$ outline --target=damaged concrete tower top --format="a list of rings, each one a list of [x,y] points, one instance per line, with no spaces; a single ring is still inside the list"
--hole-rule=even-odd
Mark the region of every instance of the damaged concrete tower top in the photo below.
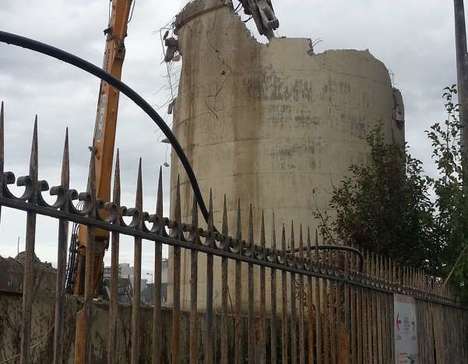
[[[349,50],[331,50],[317,55],[312,48],[311,40],[306,38],[274,38],[267,44],[258,43],[233,9],[230,1],[214,0],[197,0],[188,4],[176,18],[176,31],[183,64],[174,116],[174,132],[190,159],[205,196],[212,187],[216,208],[221,209],[223,194],[227,194],[230,226],[234,226],[234,211],[240,198],[243,212],[252,202],[257,228],[262,209],[268,217],[274,210],[278,224],[293,222],[314,226],[313,213],[316,209],[327,210],[332,184],[338,184],[348,173],[350,164],[365,162],[368,151],[365,135],[376,126],[381,123],[386,140],[404,144],[404,121],[401,94],[393,89],[386,66],[367,51]],[[172,188],[179,173],[182,184],[183,215],[189,218],[192,194],[190,186],[177,160],[172,158]],[[215,221],[220,224],[221,214],[216,214]]]

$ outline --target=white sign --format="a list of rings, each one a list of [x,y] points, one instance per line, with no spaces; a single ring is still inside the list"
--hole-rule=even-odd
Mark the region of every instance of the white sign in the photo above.
[[[395,342],[396,364],[419,364],[419,359],[417,333],[416,308],[416,303],[414,298],[410,296],[396,294],[394,297],[394,322]]]

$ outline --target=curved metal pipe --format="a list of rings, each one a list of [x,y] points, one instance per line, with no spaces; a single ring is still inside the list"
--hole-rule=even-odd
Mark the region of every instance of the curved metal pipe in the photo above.
[[[177,139],[169,127],[155,110],[140,95],[127,85],[114,77],[102,69],[83,59],[60,49],[44,43],[12,33],[0,31],[0,42],[10,44],[31,50],[57,59],[81,69],[103,80],[121,92],[138,105],[156,124],[164,134],[174,149],[189,178],[194,194],[204,219],[208,222],[209,214],[201,193],[196,177],[189,161]]]

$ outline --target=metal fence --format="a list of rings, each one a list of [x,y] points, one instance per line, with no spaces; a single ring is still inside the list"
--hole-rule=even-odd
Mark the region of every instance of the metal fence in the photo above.
[[[198,206],[194,199],[191,223],[182,223],[179,183],[177,183],[172,219],[163,216],[163,196],[161,170],[159,175],[156,210],[150,213],[143,210],[142,169],[140,160],[134,209],[120,205],[120,169],[117,155],[112,202],[97,201],[95,197],[94,155],[91,156],[88,192],[79,193],[69,187],[69,159],[68,134],[65,139],[60,186],[49,188],[47,181],[38,180],[38,150],[37,119],[34,126],[28,176],[16,178],[13,173],[4,171],[4,118],[3,103],[0,118],[0,206],[25,211],[27,215],[21,326],[20,363],[31,363],[31,325],[33,304],[32,293],[34,275],[33,260],[35,249],[36,215],[43,215],[58,219],[57,268],[53,352],[53,363],[64,363],[63,333],[65,326],[72,323],[63,319],[66,302],[65,284],[68,226],[70,222],[87,226],[88,242],[85,273],[85,290],[81,308],[76,318],[76,333],[74,341],[74,363],[91,363],[93,312],[94,243],[96,228],[111,232],[111,274],[107,345],[107,363],[117,363],[118,322],[122,311],[117,299],[119,252],[119,236],[123,234],[134,237],[134,292],[140,292],[143,239],[154,243],[154,304],[152,311],[151,359],[153,363],[246,363],[395,363],[393,297],[395,293],[409,295],[417,299],[420,363],[468,363],[468,311],[454,301],[448,289],[437,279],[418,270],[400,266],[385,258],[351,248],[324,246],[314,232],[303,226],[275,227],[274,216],[266,230],[263,216],[261,227],[253,227],[252,208],[248,209],[248,237],[242,238],[241,209],[239,204],[235,232],[231,236],[228,230],[226,198],[224,202],[221,230],[214,227],[213,202],[209,197],[209,216],[207,228],[200,228],[198,221]],[[142,322],[140,295],[134,293],[131,306],[130,363],[142,363]],[[165,244],[173,248],[170,320],[164,319],[161,301],[161,279],[162,249]],[[181,252],[184,248],[190,251],[190,307],[184,313],[180,301]],[[203,290],[205,305],[201,316],[197,307],[200,297],[199,255],[206,255],[206,286]],[[230,266],[234,266],[233,306],[228,298]],[[25,188],[22,196],[16,197],[8,187],[14,183]],[[220,308],[214,301],[214,285],[220,282],[221,288]],[[42,196],[47,192],[56,197],[56,202],[50,206]],[[213,272],[219,262],[221,273],[220,277]],[[253,240],[255,231],[260,231],[258,241]],[[188,338],[186,345],[181,344],[182,335]],[[171,337],[168,341],[162,339],[168,331]],[[188,324],[182,326],[183,316],[188,318]],[[243,302],[243,292],[247,292],[247,302]],[[82,202],[82,208],[77,208],[77,200]],[[203,338],[198,334],[202,326]],[[132,219],[127,224],[123,217]]]

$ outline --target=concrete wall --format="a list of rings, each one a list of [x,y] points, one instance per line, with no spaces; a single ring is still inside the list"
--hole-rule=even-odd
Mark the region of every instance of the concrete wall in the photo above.
[[[365,162],[368,150],[365,138],[368,132],[378,124],[382,124],[386,140],[404,144],[404,124],[394,121],[395,109],[394,93],[387,68],[368,51],[348,50],[331,50],[315,55],[308,38],[278,38],[265,45],[257,42],[229,6],[222,6],[222,0],[197,0],[188,5],[177,18],[178,32],[183,65],[175,111],[173,129],[191,162],[206,200],[212,187],[216,206],[215,223],[220,225],[223,194],[227,195],[230,225],[231,230],[235,225],[235,208],[240,198],[245,223],[250,202],[254,207],[254,220],[258,233],[262,209],[268,218],[275,211],[277,226],[294,220],[296,227],[300,224],[315,226],[313,214],[316,209],[327,211],[333,184],[338,184],[347,173],[351,164]],[[181,177],[182,214],[189,222],[192,193],[185,173],[173,155],[171,171],[172,198],[177,174]],[[189,266],[189,253],[184,253],[182,268],[183,303],[188,304]],[[200,264],[202,278],[204,263],[203,258]],[[203,297],[203,278],[200,287]]]

